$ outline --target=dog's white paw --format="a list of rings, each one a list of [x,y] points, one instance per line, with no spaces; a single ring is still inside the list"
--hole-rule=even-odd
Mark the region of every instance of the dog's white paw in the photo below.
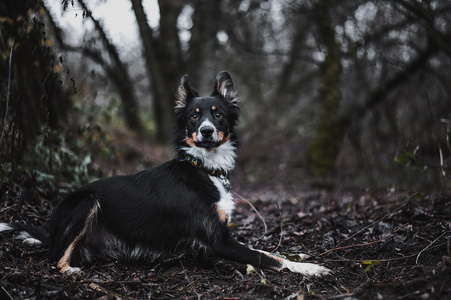
[[[28,233],[24,231],[21,231],[16,237],[16,239],[21,240],[22,240],[22,243],[27,246],[40,246],[43,244],[42,241],[39,240],[34,238]]]
[[[14,230],[14,228],[11,224],[5,223],[0,223],[0,232],[6,232]]]
[[[282,269],[286,268],[293,272],[302,274],[306,276],[319,277],[325,276],[331,274],[332,272],[331,270],[325,267],[311,263],[303,263],[293,262],[286,260],[284,260],[282,265]]]
[[[82,268],[76,267],[72,267],[68,265],[66,265],[60,269],[60,273],[62,273],[64,275],[77,276],[82,274],[83,273],[81,269]]]

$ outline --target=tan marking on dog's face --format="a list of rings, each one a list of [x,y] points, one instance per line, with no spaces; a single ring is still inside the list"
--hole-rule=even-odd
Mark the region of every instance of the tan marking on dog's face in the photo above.
[[[201,111],[199,110],[201,109],[197,108],[196,107],[195,112],[199,113]]]
[[[212,110],[215,111],[217,109],[216,106],[212,106]]]
[[[194,146],[194,142],[192,138],[193,137],[186,137],[186,139],[185,139],[187,144],[190,146]]]
[[[221,144],[223,144],[227,142],[229,140],[230,136],[230,135],[225,136],[225,133],[223,131],[219,131],[218,134],[218,138],[220,142],[221,140]]]
[[[192,136],[187,136],[185,140],[186,140],[187,144],[190,146],[195,146],[195,142],[197,142],[197,135],[195,131],[194,133],[193,131]]]
[[[216,209],[219,217],[221,221],[222,222],[224,223],[228,221],[228,214],[218,205],[220,204],[216,204]]]

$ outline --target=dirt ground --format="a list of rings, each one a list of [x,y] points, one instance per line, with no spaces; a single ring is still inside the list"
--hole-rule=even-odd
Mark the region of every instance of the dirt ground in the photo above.
[[[166,263],[132,266],[109,260],[99,261],[92,267],[85,267],[83,277],[73,278],[60,275],[54,262],[47,260],[45,250],[37,248],[28,248],[8,234],[0,235],[0,299],[317,299],[449,299],[451,292],[451,198],[390,191],[341,190],[324,190],[311,188],[280,193],[261,190],[257,192],[236,191],[237,208],[230,229],[238,240],[252,247],[286,255],[293,259],[299,251],[311,255],[308,261],[321,264],[333,270],[333,275],[325,278],[310,278],[297,274],[264,270],[247,271],[247,266],[226,261],[211,260],[199,261],[191,257]],[[58,199],[46,193],[45,187],[30,188],[11,181],[0,182],[0,222],[20,221],[26,224],[43,225],[48,218],[52,208]],[[249,201],[255,206],[256,211],[250,206]]]

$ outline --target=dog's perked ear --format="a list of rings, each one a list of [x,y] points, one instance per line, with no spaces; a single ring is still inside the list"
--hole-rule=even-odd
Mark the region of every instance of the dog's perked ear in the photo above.
[[[237,104],[238,99],[236,96],[236,91],[235,91],[233,86],[233,82],[230,75],[227,71],[222,71],[217,74],[216,79],[216,80],[213,91],[211,95],[212,96],[216,96],[220,95],[221,96],[226,100],[233,104]]]
[[[176,96],[176,105],[175,110],[180,109],[185,107],[189,101],[190,101],[194,98],[199,96],[199,95],[196,90],[189,85],[189,76],[186,74],[182,76],[178,90]]]

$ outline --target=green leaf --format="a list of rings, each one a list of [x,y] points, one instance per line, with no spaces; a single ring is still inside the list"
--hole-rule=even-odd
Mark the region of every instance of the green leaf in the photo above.
[[[411,153],[406,151],[407,152],[403,152],[399,153],[399,151],[395,156],[395,160],[397,163],[404,164],[408,164],[410,161]]]
[[[301,262],[301,258],[300,255],[291,253],[284,253],[282,254],[284,255],[279,257],[284,257],[289,260],[295,262]]]
[[[362,260],[362,265],[366,265],[364,272],[367,272],[374,268],[375,268],[381,264],[380,260],[364,260],[363,262]]]
[[[247,264],[246,273],[248,275],[257,271],[255,269],[252,265],[248,264]]]

